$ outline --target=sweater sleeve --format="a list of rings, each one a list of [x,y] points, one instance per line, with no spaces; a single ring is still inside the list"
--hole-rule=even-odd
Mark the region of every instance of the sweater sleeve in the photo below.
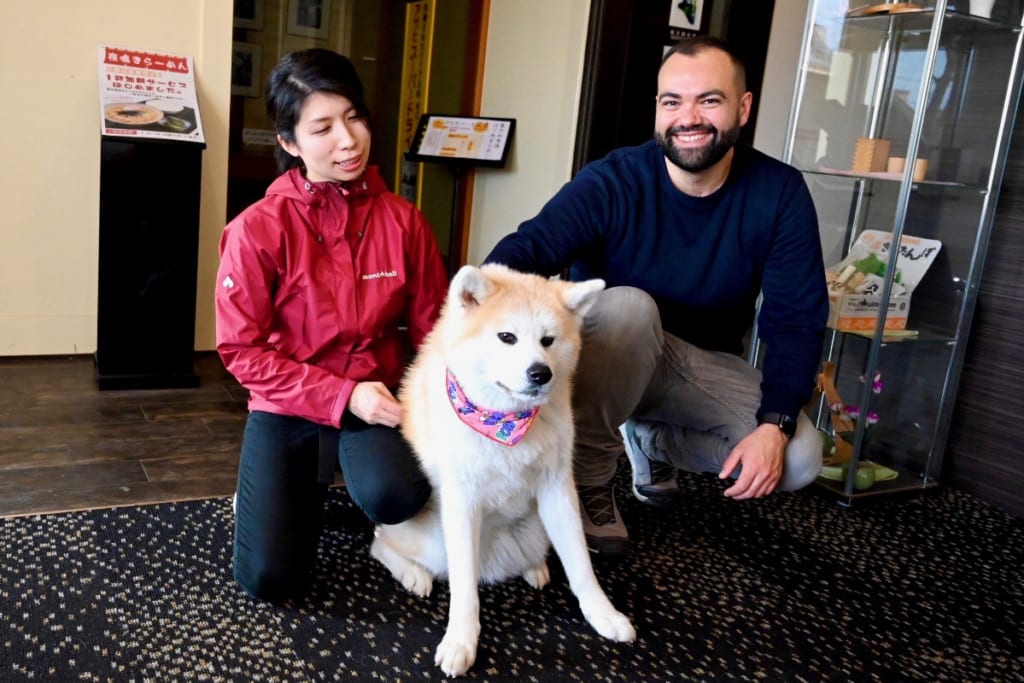
[[[215,299],[217,349],[227,370],[247,389],[275,403],[291,415],[304,418],[320,424],[338,426],[355,382],[335,375],[314,365],[297,362],[277,350],[269,341],[274,314],[272,296],[276,283],[277,267],[272,255],[256,241],[241,218],[228,225],[221,237],[220,248],[221,259],[218,272]]]
[[[536,217],[522,223],[517,230],[501,239],[486,258],[484,263],[499,263],[516,270],[550,276],[561,272],[601,243],[603,239],[602,229],[612,224],[612,195],[609,179],[592,165],[585,168],[573,179],[564,185],[542,208]]]
[[[780,213],[774,238],[766,261],[762,285],[763,299],[759,316],[759,334],[766,346],[763,368],[762,399],[759,413],[774,412],[795,415],[810,398],[820,361],[828,310],[828,302],[817,217],[810,194],[802,178],[795,174],[787,184],[780,202]]]

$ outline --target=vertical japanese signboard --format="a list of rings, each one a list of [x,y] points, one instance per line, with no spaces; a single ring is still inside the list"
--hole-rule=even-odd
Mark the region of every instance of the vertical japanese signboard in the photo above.
[[[101,133],[105,136],[124,137],[135,139],[147,138],[205,143],[197,99],[192,58],[188,56],[147,50],[109,46],[99,46],[99,89]]]
[[[419,165],[405,159],[405,152],[410,150],[416,134],[421,115],[426,112],[434,14],[434,0],[415,0],[406,4],[405,48],[404,48],[397,151],[398,186],[400,195],[418,204],[421,182],[418,171]]]

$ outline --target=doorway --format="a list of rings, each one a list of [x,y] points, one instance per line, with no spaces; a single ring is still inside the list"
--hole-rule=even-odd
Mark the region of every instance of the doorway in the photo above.
[[[775,0],[598,0],[593,0],[591,4],[573,171],[577,172],[587,163],[601,158],[617,147],[642,144],[651,138],[653,129],[657,75],[664,52],[681,36],[693,32],[715,36],[729,43],[745,63],[748,89],[754,94],[749,122],[741,131],[741,141],[752,146]],[[698,12],[694,31],[681,30],[670,25],[673,14],[682,8]]]

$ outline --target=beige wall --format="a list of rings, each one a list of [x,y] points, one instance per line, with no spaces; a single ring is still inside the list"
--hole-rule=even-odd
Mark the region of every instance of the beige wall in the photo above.
[[[49,0],[42,2],[0,2],[0,89],[5,103],[3,117],[6,158],[0,169],[0,245],[0,355],[35,355],[93,353],[96,343],[99,159],[100,144],[97,77],[98,45],[105,44],[152,49],[191,55],[195,58],[200,105],[208,147],[204,153],[200,241],[197,346],[210,349],[213,340],[211,295],[216,268],[216,245],[225,217],[232,5],[228,0],[137,1],[132,3]]]
[[[477,265],[502,236],[515,229],[520,222],[535,215],[545,201],[570,178],[582,68],[590,2],[586,0],[491,0],[488,32],[481,115],[516,118],[512,152],[505,169],[476,170],[467,262]]]
[[[793,93],[796,86],[796,79],[808,0],[776,0],[772,20],[772,27],[762,85],[762,97],[759,106],[758,119],[754,142],[756,148],[776,158],[782,157]]]

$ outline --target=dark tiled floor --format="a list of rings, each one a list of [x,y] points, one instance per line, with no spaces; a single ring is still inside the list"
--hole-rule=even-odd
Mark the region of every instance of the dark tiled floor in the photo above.
[[[30,358],[0,358],[0,516],[18,515],[152,503],[229,495],[233,493],[246,410],[245,392],[225,370],[214,353],[197,355],[200,387],[193,389],[98,391],[92,357]]]

